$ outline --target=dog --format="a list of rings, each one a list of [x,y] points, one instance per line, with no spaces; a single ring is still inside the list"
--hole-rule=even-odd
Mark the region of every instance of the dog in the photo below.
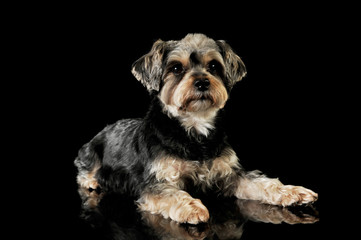
[[[196,224],[209,221],[209,211],[200,200],[191,196],[191,191],[212,192],[228,197],[235,197],[239,199],[250,199],[273,205],[288,206],[298,204],[308,204],[317,200],[319,194],[300,186],[284,185],[277,179],[268,178],[259,171],[245,171],[240,164],[235,152],[227,141],[225,133],[222,129],[222,117],[227,100],[234,85],[246,75],[246,67],[241,59],[224,40],[214,40],[202,34],[188,34],[182,40],[156,41],[149,52],[133,63],[132,72],[136,79],[146,87],[151,97],[151,104],[144,119],[124,119],[106,127],[79,150],[75,163],[78,170],[77,181],[80,188],[86,191],[113,192],[123,193],[134,197],[140,210],[168,218],[180,223]]]

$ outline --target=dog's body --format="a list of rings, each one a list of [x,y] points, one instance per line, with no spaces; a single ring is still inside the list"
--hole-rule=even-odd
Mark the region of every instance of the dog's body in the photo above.
[[[152,99],[151,107],[144,119],[135,119],[121,120],[107,127],[81,148],[75,163],[79,171],[77,179],[79,186],[90,191],[99,188],[104,192],[113,191],[121,192],[136,197],[140,209],[168,217],[178,222],[186,222],[194,224],[207,221],[209,217],[208,209],[199,200],[192,197],[187,190],[192,188],[204,192],[211,191],[228,196],[235,196],[239,198],[259,200],[266,203],[285,206],[312,202],[317,199],[317,194],[303,187],[284,185],[277,179],[270,179],[256,171],[247,172],[242,169],[235,153],[227,142],[225,133],[222,129],[222,112],[233,85],[244,77],[246,70],[242,61],[224,41],[215,41],[201,34],[189,34],[180,41],[156,41],[150,52],[134,63],[132,71],[135,76],[150,92]]]

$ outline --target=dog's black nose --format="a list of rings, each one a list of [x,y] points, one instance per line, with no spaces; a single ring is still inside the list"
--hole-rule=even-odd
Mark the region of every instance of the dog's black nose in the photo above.
[[[198,89],[197,90],[201,91],[205,91],[208,90],[210,83],[210,81],[209,80],[205,78],[200,78],[202,79],[198,79],[194,82],[194,86]]]

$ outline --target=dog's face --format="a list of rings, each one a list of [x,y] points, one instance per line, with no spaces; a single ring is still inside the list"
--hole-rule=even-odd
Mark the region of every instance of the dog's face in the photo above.
[[[241,59],[233,52],[228,44],[221,40],[215,41],[202,34],[189,34],[180,41],[165,41],[159,40],[155,42],[150,52],[145,55],[136,61],[133,65],[132,71],[134,75],[150,92],[155,91],[163,104],[165,109],[174,116],[184,115],[185,113],[204,112],[213,112],[224,107],[230,92],[234,84],[242,79],[246,73],[246,69]]]

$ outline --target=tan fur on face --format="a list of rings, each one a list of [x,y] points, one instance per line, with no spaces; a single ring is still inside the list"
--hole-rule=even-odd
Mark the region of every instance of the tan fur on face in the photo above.
[[[205,100],[201,100],[202,93],[197,92],[194,88],[194,84],[195,78],[191,76],[192,72],[186,74],[181,82],[177,83],[172,76],[166,78],[166,81],[159,96],[160,100],[164,103],[164,111],[171,117],[177,117],[182,125],[188,133],[193,129],[207,137],[209,130],[214,129],[213,124],[216,114],[219,109],[223,108],[228,98],[228,94],[224,86],[220,80],[208,75],[207,78],[210,82],[210,89]]]
[[[197,91],[194,86],[196,79],[192,74],[192,72],[188,73],[189,77],[185,77],[174,90],[172,102],[178,109],[182,111],[195,112],[203,111],[211,109],[217,110],[223,108],[228,98],[228,94],[224,86],[220,80],[208,74],[204,76],[210,81],[210,86],[207,94],[204,96],[205,94]],[[204,100],[200,99],[203,97],[207,98]]]
[[[173,62],[181,62],[186,72],[180,82],[177,82],[176,77],[171,73],[165,76],[164,81],[164,85],[159,95],[160,100],[164,103],[166,107],[169,105],[176,107],[180,111],[185,111],[194,112],[203,111],[212,108],[215,110],[223,108],[228,98],[228,94],[222,80],[214,76],[207,72],[206,67],[209,62],[213,60],[217,60],[223,66],[223,60],[219,52],[212,49],[201,55],[201,66],[199,66],[195,69],[191,69],[189,58],[191,52],[185,51],[184,49],[180,49],[171,53],[166,64]],[[207,100],[198,101],[204,94],[197,91],[194,87],[195,76],[193,74],[196,72],[202,73],[210,82],[209,92],[206,95]],[[177,116],[182,114],[178,113]]]
[[[164,105],[162,110],[170,116],[178,118],[189,134],[193,128],[200,134],[208,136],[210,130],[214,128],[213,124],[217,111],[223,108],[229,96],[222,79],[217,75],[212,75],[207,68],[210,61],[215,60],[225,69],[223,58],[217,49],[217,45],[213,40],[206,38],[202,35],[196,35],[192,37],[189,36],[176,44],[175,48],[168,55],[165,70],[174,64],[174,62],[182,64],[184,71],[181,76],[175,74],[170,71],[165,73],[163,77],[163,85],[158,97]],[[206,92],[197,91],[194,85],[199,76],[208,79],[210,83],[209,88]],[[190,61],[190,54],[196,54],[199,62],[195,65]]]

